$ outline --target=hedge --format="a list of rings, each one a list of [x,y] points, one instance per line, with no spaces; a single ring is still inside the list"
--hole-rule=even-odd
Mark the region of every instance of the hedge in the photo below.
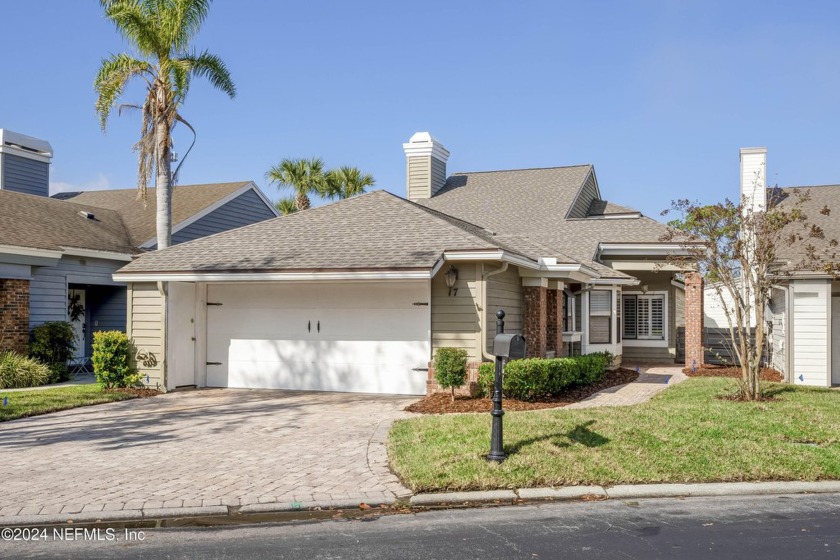
[[[22,388],[40,386],[49,382],[51,373],[50,368],[34,359],[12,352],[9,351],[0,353],[0,389],[11,388]]]
[[[99,331],[94,333],[93,351],[92,360],[95,376],[98,382],[106,388],[117,387],[121,388],[134,386],[138,384],[142,376],[131,367],[130,358],[130,352],[131,344],[126,334],[120,331]]]
[[[534,358],[512,361],[506,364],[503,379],[503,392],[505,396],[519,400],[528,401],[556,395],[569,387],[594,383],[603,379],[606,369],[612,363],[612,356],[608,353],[595,353],[582,356],[546,359]],[[478,380],[481,393],[486,396],[492,395],[495,369],[494,363],[485,363],[480,366]]]

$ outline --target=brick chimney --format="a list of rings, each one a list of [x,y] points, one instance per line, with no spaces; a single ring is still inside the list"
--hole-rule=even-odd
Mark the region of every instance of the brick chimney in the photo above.
[[[446,181],[446,163],[450,154],[448,150],[428,132],[416,132],[403,147],[406,156],[407,190],[406,194],[409,200],[415,200],[431,198],[442,188]]]

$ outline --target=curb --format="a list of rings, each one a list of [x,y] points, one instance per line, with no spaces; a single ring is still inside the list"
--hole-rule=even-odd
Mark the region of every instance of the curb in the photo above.
[[[506,505],[531,502],[620,500],[654,498],[780,495],[830,493],[840,493],[840,480],[825,481],[789,481],[714,483],[618,485],[612,487],[594,486],[576,486],[553,488],[524,488],[516,490],[501,490],[414,494],[409,501],[409,506],[420,511],[424,509],[480,505]],[[40,515],[0,516],[0,527],[58,525],[78,523],[138,522],[177,518],[198,518],[215,517],[229,519],[238,514],[273,514],[302,513],[322,511],[360,510],[360,502],[355,500],[332,500],[319,502],[283,503],[258,503],[237,507],[219,506],[143,509]],[[380,502],[386,506],[395,505],[397,499]]]

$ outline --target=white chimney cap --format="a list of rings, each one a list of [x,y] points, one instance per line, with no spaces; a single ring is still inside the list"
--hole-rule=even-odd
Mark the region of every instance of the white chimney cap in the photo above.
[[[0,152],[10,153],[19,156],[44,162],[49,163],[53,155],[52,147],[47,141],[28,136],[5,129],[0,129]]]
[[[411,136],[408,143],[404,143],[403,147],[406,157],[425,156],[432,156],[444,162],[448,160],[450,153],[443,145],[428,132],[417,132]]]

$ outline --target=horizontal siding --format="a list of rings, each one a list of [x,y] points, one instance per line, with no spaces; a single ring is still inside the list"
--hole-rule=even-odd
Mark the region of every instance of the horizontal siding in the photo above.
[[[431,158],[430,165],[430,176],[432,195],[433,196],[442,188],[446,181],[446,163],[436,158]]]
[[[165,387],[163,376],[165,356],[164,355],[163,332],[165,316],[164,311],[164,298],[160,295],[156,283],[135,283],[129,285],[128,297],[130,305],[130,315],[128,319],[129,335],[135,348],[135,367],[144,376],[143,381],[147,382],[145,375],[149,376],[148,385]],[[145,365],[136,359],[139,354],[153,355],[157,363],[153,365]]]
[[[825,386],[830,384],[829,354],[828,349],[831,343],[829,336],[830,326],[830,283],[822,281],[798,281],[793,283],[793,298],[792,302],[793,320],[793,377],[795,383],[813,385]]]
[[[77,283],[113,285],[112,274],[124,265],[124,262],[89,258],[85,259],[77,257],[63,256],[56,266],[46,267],[33,267],[30,288],[30,326],[35,326],[48,321],[62,321],[67,319],[67,283]]]
[[[433,355],[439,348],[446,347],[462,348],[467,351],[471,360],[481,359],[476,350],[476,343],[479,330],[479,314],[476,302],[478,292],[476,264],[455,264],[459,274],[456,284],[457,292],[450,296],[445,280],[445,273],[449,267],[445,264],[432,280],[432,305],[431,314],[432,348]]]
[[[770,309],[770,318],[772,329],[770,336],[771,360],[771,366],[778,371],[786,374],[786,330],[787,326],[786,313],[786,292],[782,290],[773,289],[771,294]]]
[[[492,343],[496,330],[496,312],[502,308],[505,312],[505,333],[522,334],[522,316],[523,302],[521,278],[517,267],[509,267],[507,271],[487,278],[487,307],[486,318],[487,322],[486,329],[486,348],[492,349]]]
[[[585,218],[588,214],[592,201],[598,199],[598,193],[594,173],[590,173],[573,204],[569,214],[570,218]]]
[[[3,183],[0,187],[6,190],[45,197],[49,195],[49,164],[8,153],[1,153],[3,169],[2,175]]]
[[[424,157],[413,157],[407,158],[407,192],[409,200],[425,199],[431,197],[430,187],[432,174],[431,165],[431,157],[426,156]]]
[[[259,222],[276,217],[254,190],[249,190],[181,230],[172,235],[173,244],[181,243]]]

